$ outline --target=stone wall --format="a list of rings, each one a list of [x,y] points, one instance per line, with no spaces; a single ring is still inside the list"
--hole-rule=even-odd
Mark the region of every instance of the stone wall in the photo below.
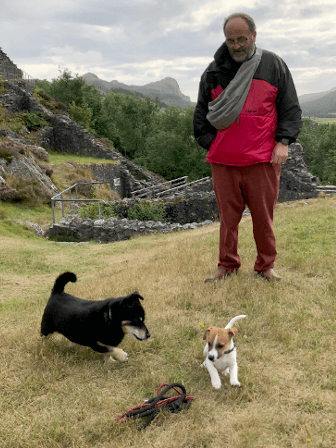
[[[82,219],[77,216],[67,216],[57,223],[52,225],[47,231],[44,236],[46,236],[53,240],[60,241],[76,241],[80,242],[95,241],[102,243],[108,243],[130,239],[136,236],[141,235],[159,233],[167,233],[175,231],[188,230],[212,224],[210,220],[199,223],[191,223],[183,225],[177,223],[175,224],[162,222],[130,220],[113,218],[97,220],[87,219]]]
[[[280,180],[280,188],[278,202],[280,202],[317,197],[318,193],[316,187],[319,183],[318,178],[310,174],[304,160],[304,152],[301,144],[297,142],[290,145],[288,159],[282,167],[282,170]]]

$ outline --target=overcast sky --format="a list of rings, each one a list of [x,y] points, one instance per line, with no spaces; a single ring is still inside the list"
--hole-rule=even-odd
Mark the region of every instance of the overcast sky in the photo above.
[[[257,46],[275,52],[284,59],[291,71],[299,94],[326,91],[336,87],[336,0],[235,0],[234,2],[219,0],[1,0],[2,5],[0,19],[0,47],[18,67],[34,77],[51,80],[59,76],[59,70],[69,69],[73,74],[83,75],[90,72],[107,81],[117,80],[127,84],[142,85],[168,77],[176,78],[182,92],[196,102],[199,79],[206,67],[211,61],[215,52],[224,40],[222,25],[225,17],[234,12],[245,12],[253,17],[257,26]]]

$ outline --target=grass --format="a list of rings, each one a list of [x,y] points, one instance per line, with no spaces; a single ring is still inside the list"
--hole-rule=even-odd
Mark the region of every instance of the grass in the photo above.
[[[48,151],[50,162],[51,164],[56,165],[62,164],[70,161],[75,163],[88,165],[93,164],[117,164],[117,161],[109,159],[104,159],[96,157],[86,155],[76,154],[70,154],[61,153],[54,151]]]
[[[63,154],[52,151],[47,153],[49,154],[49,163],[43,163],[53,169],[52,180],[59,190],[62,191],[75,184],[78,179],[85,178],[92,179],[92,173],[89,169],[80,165],[85,165],[105,163],[110,163],[115,164],[116,162],[111,160],[95,158],[90,156],[71,154]],[[14,233],[21,230],[11,221],[15,220],[20,221],[28,221],[46,227],[52,224],[52,213],[51,206],[46,206],[32,207],[23,203],[19,205],[0,201],[0,234],[4,234],[4,225],[6,228],[6,234],[11,228]],[[108,184],[103,184],[94,186],[94,193],[95,197],[107,201],[112,197],[117,197]],[[62,216],[60,208],[55,207],[55,218],[58,222]],[[6,140],[0,138],[0,143]],[[66,214],[69,208],[66,204]],[[80,198],[86,196],[79,194]]]
[[[0,448],[13,448],[165,447],[202,448],[234,448],[313,447],[334,448],[336,444],[336,358],[335,353],[336,313],[336,251],[335,238],[336,196],[277,205],[275,223],[278,247],[277,270],[284,279],[273,285],[252,274],[255,253],[250,217],[243,218],[240,228],[240,251],[242,266],[240,274],[217,284],[204,284],[204,279],[216,269],[219,225],[173,234],[146,236],[127,241],[104,245],[92,243],[74,245],[51,243],[30,234],[0,233],[1,254],[0,263],[0,416]],[[147,342],[141,343],[126,337],[120,346],[131,355],[128,363],[102,364],[100,355],[85,347],[77,346],[58,334],[48,342],[42,357],[39,329],[42,314],[56,275],[69,269],[78,275],[77,284],[68,284],[65,290],[88,299],[101,299],[138,290],[145,298],[146,322],[152,336]],[[231,388],[226,377],[219,392],[212,388],[207,371],[201,369],[204,327],[223,326],[236,314],[247,314],[248,318],[237,323],[237,343],[240,389]],[[179,381],[195,399],[190,409],[177,414],[165,414],[143,431],[138,431],[134,422],[120,423],[115,419],[127,410],[154,396],[160,383]]]
[[[328,118],[313,118],[313,122],[314,121],[320,124],[336,123],[336,118],[331,118],[332,117]]]

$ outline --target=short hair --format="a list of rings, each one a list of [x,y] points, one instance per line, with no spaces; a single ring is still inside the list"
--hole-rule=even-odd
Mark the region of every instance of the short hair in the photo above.
[[[249,28],[250,33],[252,33],[256,30],[256,26],[254,21],[250,15],[243,13],[234,13],[225,18],[223,28],[224,34],[225,36],[225,28],[228,22],[233,19],[240,18],[244,20],[247,24]]]

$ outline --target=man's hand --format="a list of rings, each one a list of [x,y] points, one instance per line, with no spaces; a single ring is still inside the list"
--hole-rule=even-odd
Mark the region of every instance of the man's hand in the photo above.
[[[273,150],[272,156],[270,161],[273,165],[285,163],[288,157],[288,145],[283,145],[280,141],[279,143],[278,141]]]

